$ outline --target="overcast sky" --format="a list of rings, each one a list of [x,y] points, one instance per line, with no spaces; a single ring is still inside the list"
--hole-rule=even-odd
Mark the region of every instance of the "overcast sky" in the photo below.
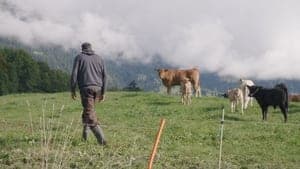
[[[281,78],[292,79],[300,79],[300,0],[294,0],[178,0],[65,0],[0,0],[0,36],[17,38],[22,42],[29,45],[45,45],[50,44],[63,45],[66,49],[73,48],[80,48],[81,43],[87,41],[91,42],[96,52],[114,59],[117,55],[130,59],[145,61],[150,59],[153,55],[158,53],[167,61],[175,66],[186,68],[198,66],[202,71],[215,72],[222,76],[228,76],[265,79]]]

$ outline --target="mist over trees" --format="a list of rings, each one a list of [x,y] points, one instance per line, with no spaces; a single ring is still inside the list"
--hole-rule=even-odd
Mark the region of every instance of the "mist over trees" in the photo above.
[[[25,45],[13,39],[3,38],[0,37],[0,48],[2,47],[1,51],[15,51],[13,53],[27,53],[25,55],[30,58],[28,62],[24,62],[22,66],[31,65],[39,65],[34,67],[39,67],[37,68],[27,68],[32,72],[28,77],[24,77],[25,71],[21,72],[13,71],[20,67],[15,64],[8,64],[7,57],[0,56],[0,85],[1,95],[10,93],[23,92],[52,92],[67,91],[69,88],[69,76],[71,71],[74,58],[80,51],[77,49],[66,50],[60,46],[55,45],[41,46],[31,46]],[[135,81],[139,88],[144,91],[160,91],[165,92],[166,90],[154,69],[161,68],[179,68],[174,65],[167,63],[158,53],[156,56],[152,56],[152,60],[148,62],[141,62],[127,59],[122,57],[116,57],[104,56],[108,75],[108,90],[121,90],[127,87],[130,82]],[[237,87],[239,78],[221,77],[217,74],[212,72],[204,72],[200,66],[200,78],[201,88],[204,95],[215,95],[224,92],[230,88]],[[291,93],[300,93],[300,82],[297,80],[277,79],[271,80],[262,80],[252,79],[256,84],[268,87],[272,87],[277,83],[283,82],[287,84],[288,88]],[[21,86],[21,88],[19,83],[21,75],[24,79]],[[96,53],[101,54],[101,52],[96,51]],[[248,77],[240,77],[244,79]]]
[[[54,92],[67,91],[69,88],[69,75],[61,70],[54,70],[50,69],[46,63],[39,61],[35,61],[29,54],[29,53],[21,49],[4,48],[0,48],[0,95],[3,95],[13,93],[38,92]]]

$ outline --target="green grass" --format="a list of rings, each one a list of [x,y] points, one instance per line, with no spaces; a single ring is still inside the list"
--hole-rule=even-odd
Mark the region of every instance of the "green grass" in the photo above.
[[[139,169],[146,168],[156,134],[161,118],[166,118],[166,123],[154,163],[154,169],[197,169],[218,168],[220,128],[220,122],[222,111],[221,107],[225,105],[225,116],[222,161],[222,168],[265,169],[289,169],[300,168],[300,103],[291,103],[287,124],[283,123],[283,116],[278,109],[269,108],[268,121],[262,122],[261,112],[257,104],[245,111],[244,116],[240,112],[230,113],[228,100],[223,98],[211,97],[193,98],[191,106],[185,106],[180,103],[180,97],[148,92],[108,92],[105,102],[96,104],[97,114],[102,126],[109,145],[105,147],[98,145],[94,136],[90,134],[87,142],[81,141],[81,105],[79,99],[75,101],[71,100],[69,93],[44,94],[19,94],[0,97],[0,168],[76,168]]]

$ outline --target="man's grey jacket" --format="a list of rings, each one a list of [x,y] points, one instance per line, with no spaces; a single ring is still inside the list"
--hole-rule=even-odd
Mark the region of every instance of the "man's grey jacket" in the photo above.
[[[87,50],[89,51],[84,51],[75,57],[73,67],[71,78],[71,92],[75,92],[76,87],[77,83],[80,90],[81,89],[85,87],[96,86],[100,87],[101,89],[101,93],[103,96],[106,90],[106,74],[105,65],[102,57],[99,56],[95,54],[92,50]]]

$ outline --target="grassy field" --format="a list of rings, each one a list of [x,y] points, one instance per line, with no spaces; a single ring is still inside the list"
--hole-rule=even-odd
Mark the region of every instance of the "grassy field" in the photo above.
[[[147,92],[107,92],[106,101],[95,106],[109,145],[104,147],[98,145],[94,136],[90,134],[87,142],[81,141],[81,109],[80,100],[72,101],[69,93],[43,94],[21,94],[4,96],[0,97],[0,168],[29,168],[33,169],[46,168],[72,168],[137,169],[146,168],[161,117],[166,119],[166,125],[163,131],[157,155],[154,162],[154,169],[202,169],[218,168],[220,137],[220,122],[223,104],[225,108],[225,116],[222,161],[222,168],[233,169],[237,168],[250,169],[293,169],[300,168],[300,103],[291,103],[287,124],[283,124],[283,116],[278,109],[269,108],[268,121],[262,122],[261,112],[257,104],[245,111],[244,116],[240,112],[230,113],[229,108],[229,101],[223,98],[211,97],[193,98],[191,106],[182,106],[179,96],[170,96],[163,94]]]

